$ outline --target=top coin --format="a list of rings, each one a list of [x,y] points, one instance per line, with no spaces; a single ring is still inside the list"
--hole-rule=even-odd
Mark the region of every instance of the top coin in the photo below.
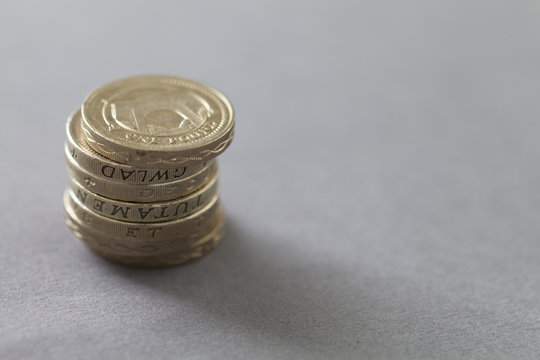
[[[124,164],[149,166],[207,161],[222,153],[232,141],[234,126],[234,113],[231,104],[219,91],[201,83],[181,78],[165,76],[136,76],[115,81],[98,88],[87,97],[81,108],[83,129],[89,145],[104,156]]]

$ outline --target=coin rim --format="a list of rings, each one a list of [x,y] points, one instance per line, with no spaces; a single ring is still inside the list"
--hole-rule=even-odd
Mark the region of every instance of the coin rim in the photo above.
[[[157,242],[156,241],[136,242],[129,240],[111,236],[107,234],[102,234],[92,229],[87,227],[78,219],[65,211],[65,221],[67,226],[75,237],[83,241],[86,245],[103,256],[111,255],[128,258],[139,257],[158,257],[167,256],[172,253],[177,254],[183,252],[188,253],[195,250],[211,241],[216,235],[222,237],[225,231],[226,216],[222,205],[220,204],[215,221],[209,226],[209,230],[191,243],[187,243],[185,238],[181,237],[168,239]],[[110,250],[108,254],[104,251],[90,245],[87,238],[88,236],[93,237],[92,242],[97,242],[108,243]],[[144,247],[153,246],[154,248],[153,253],[141,249]],[[128,249],[132,254],[121,253],[118,248]],[[133,255],[136,251],[139,254]]]
[[[135,163],[150,163],[144,161],[149,154],[153,155],[151,161],[161,160],[166,163],[174,157],[176,161],[192,161],[194,157],[200,156],[211,147],[219,145],[228,137],[232,137],[235,121],[234,110],[229,100],[218,90],[206,84],[185,78],[163,75],[140,75],[119,79],[105,84],[95,90],[88,95],[81,106],[82,122],[83,129],[89,132],[96,142],[100,141],[116,150],[130,154],[138,152],[141,157],[140,161],[129,159]],[[98,96],[119,87],[126,86],[130,83],[139,81],[144,80],[158,83],[167,82],[177,82],[191,85],[185,87],[197,90],[203,94],[207,93],[216,98],[218,104],[222,105],[229,114],[222,114],[218,128],[214,129],[213,134],[187,142],[183,142],[175,144],[150,144],[134,142],[127,144],[119,139],[105,134],[103,128],[98,126],[99,120],[91,110],[95,110]],[[99,145],[89,140],[88,144],[92,147],[99,147],[95,150],[100,152]],[[203,156],[204,160],[212,156]]]
[[[186,196],[197,191],[202,188],[207,181],[218,173],[219,165],[217,159],[211,160],[211,164],[204,168],[199,172],[194,174],[189,177],[165,183],[141,184],[124,183],[103,178],[90,173],[73,159],[65,147],[65,159],[69,177],[75,176],[82,179],[88,179],[93,181],[102,183],[100,191],[86,186],[86,189],[93,192],[111,199],[132,202],[148,203],[172,200],[177,198]],[[188,182],[194,178],[201,175],[204,171],[209,173],[201,178],[197,183],[196,187],[192,189],[185,189],[181,192],[174,191],[169,193],[163,190],[173,186],[177,186],[184,182]],[[151,197],[141,197],[133,194],[133,192],[150,189],[154,192]],[[103,186],[108,189],[103,191]],[[113,190],[107,190],[111,188],[112,186]]]
[[[66,140],[65,145],[69,154],[76,159],[77,163],[91,173],[98,177],[108,180],[115,180],[119,182],[130,184],[151,184],[164,183],[188,178],[192,175],[197,173],[207,167],[209,162],[195,162],[187,164],[159,164],[162,166],[150,166],[142,167],[125,164],[115,161],[104,156],[86,143],[84,140],[84,133],[81,126],[82,120],[82,116],[79,108],[70,115],[66,123]],[[105,166],[114,167],[118,171],[122,168],[124,172],[139,171],[154,171],[158,170],[167,171],[173,171],[181,167],[186,167],[181,177],[173,180],[158,180],[151,182],[133,181],[139,177],[130,177],[125,180],[118,178],[112,178],[104,177],[101,171]]]
[[[137,208],[144,208],[148,213],[150,208],[155,208],[157,212],[163,207],[169,207],[173,208],[181,203],[194,201],[197,197],[201,196],[203,200],[196,208],[189,207],[187,211],[175,216],[156,219],[152,217],[143,218],[130,216],[126,218],[119,216],[110,215],[109,212],[98,212],[103,216],[120,221],[144,223],[156,223],[169,221],[186,217],[205,207],[208,202],[212,200],[215,195],[219,194],[219,185],[218,176],[216,173],[213,178],[203,185],[203,187],[194,192],[187,195],[170,200],[155,202],[137,202],[112,199],[101,195],[90,190],[80,183],[74,178],[70,176],[68,187],[77,195],[77,191],[83,191],[91,198],[84,202],[92,201],[92,197],[104,203],[109,204],[107,206],[128,207],[134,210],[130,213],[137,213]]]
[[[187,217],[166,222],[146,223],[121,221],[109,218],[93,211],[80,202],[70,189],[65,189],[63,201],[65,211],[73,218],[77,219],[80,224],[85,224],[78,215],[74,205],[86,212],[96,219],[93,221],[99,221],[99,226],[96,227],[94,231],[105,236],[120,238],[125,238],[126,228],[131,227],[147,228],[156,227],[160,227],[161,231],[154,237],[143,236],[125,240],[136,242],[154,242],[165,241],[174,237],[169,233],[181,231],[184,234],[188,234],[197,228],[197,219],[214,209],[214,213],[210,216],[215,217],[221,205],[219,194],[215,195],[209,203],[203,208]]]

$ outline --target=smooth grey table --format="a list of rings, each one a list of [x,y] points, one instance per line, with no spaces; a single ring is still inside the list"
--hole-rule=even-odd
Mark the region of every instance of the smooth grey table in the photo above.
[[[367,2],[179,2],[97,1],[79,2],[5,1],[0,4],[0,104],[2,165],[0,201],[0,359],[530,359],[540,357],[540,21],[540,5],[533,1],[375,1]],[[64,226],[61,196],[66,183],[63,149],[65,119],[92,89],[112,79],[140,73],[168,73],[197,79],[214,85],[230,97],[237,111],[236,141],[221,158],[221,189],[228,216],[227,235],[220,247],[199,262],[168,270],[139,270],[113,265],[91,254]]]

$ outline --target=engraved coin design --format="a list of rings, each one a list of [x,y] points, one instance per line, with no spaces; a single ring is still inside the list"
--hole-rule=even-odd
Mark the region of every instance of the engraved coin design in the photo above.
[[[79,109],[69,117],[66,126],[67,139],[66,142],[66,150],[70,155],[79,165],[90,173],[100,178],[104,178],[121,182],[137,184],[149,184],[164,183],[187,178],[205,168],[210,162],[187,163],[189,164],[167,166],[163,165],[158,167],[134,167],[129,165],[125,165],[111,160],[103,156],[88,145],[81,127],[81,114]]]
[[[72,157],[66,148],[65,155],[68,173],[73,179],[87,190],[111,199],[132,202],[143,202],[145,203],[163,201],[170,201],[190,194],[196,191],[202,187],[211,179],[216,176],[218,166],[217,159],[211,161],[207,167],[187,178],[165,183],[152,184],[146,185],[127,184],[98,177],[90,173],[80,166]]]
[[[90,93],[80,108],[69,117],[66,126],[67,137],[64,148],[69,180],[63,197],[66,223],[76,237],[96,253],[111,261],[128,265],[155,267],[176,265],[203,256],[217,246],[223,237],[225,218],[219,195],[217,156],[227,148],[233,139],[235,122],[232,106],[220,92],[209,86],[190,80],[168,76],[138,76],[111,82]]]
[[[177,237],[194,233],[211,225],[217,217],[220,209],[220,203],[217,195],[203,208],[197,212],[183,218],[159,223],[144,223],[120,221],[103,216],[91,210],[81,203],[74,193],[70,190],[66,190],[64,197],[64,206],[72,213],[72,218],[77,219],[88,227],[105,236],[116,238],[128,239],[141,242],[149,241],[153,242],[168,241]]]
[[[118,201],[101,196],[86,189],[84,185],[78,183],[74,178],[70,178],[70,188],[82,204],[93,211],[109,218],[125,221],[147,223],[153,223],[173,220],[188,216],[202,208],[218,194],[218,186],[217,175],[210,180],[199,190],[187,196],[165,202],[159,202],[147,203]]]
[[[66,223],[73,233],[80,239],[92,250],[98,254],[112,261],[128,265],[145,266],[152,267],[177,265],[203,256],[218,245],[224,234],[224,218],[223,211],[219,210],[217,218],[211,228],[174,238],[160,243],[137,243],[129,240],[107,236],[96,232],[82,223],[68,206],[66,210]]]
[[[89,145],[98,152],[115,161],[138,166],[152,166],[168,164],[181,164],[189,162],[203,162],[215,157],[224,151],[232,140],[234,125],[234,114],[231,104],[220,92],[206,85],[193,81],[180,78],[163,76],[140,76],[123,79],[107,84],[90,94],[82,105],[82,126]]]

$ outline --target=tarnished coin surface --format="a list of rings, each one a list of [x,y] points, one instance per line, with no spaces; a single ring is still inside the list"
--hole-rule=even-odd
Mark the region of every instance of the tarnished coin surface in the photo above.
[[[199,172],[207,166],[210,162],[198,162],[188,163],[181,165],[164,165],[157,167],[136,167],[119,163],[111,160],[100,154],[87,144],[86,140],[81,127],[81,114],[79,109],[69,117],[66,126],[67,139],[66,144],[67,150],[73,159],[83,168],[92,175],[103,178],[125,183],[138,184],[156,184],[169,182],[187,178],[194,174]]]
[[[218,184],[217,175],[200,189],[195,192],[183,197],[169,201],[148,203],[119,201],[105,197],[87,190],[83,185],[78,183],[74,178],[69,178],[69,186],[81,203],[89,209],[106,217],[123,221],[147,223],[153,223],[174,220],[188,216],[206,206],[218,193]]]
[[[212,199],[205,207],[187,217],[170,221],[157,223],[141,223],[120,221],[103,216],[91,210],[81,203],[74,193],[70,190],[66,190],[64,196],[64,207],[71,217],[78,220],[87,227],[102,235],[114,238],[128,239],[132,241],[143,242],[156,242],[165,241],[199,232],[201,229],[205,229],[212,224],[217,217],[220,207],[220,203],[217,196]]]
[[[190,80],[167,76],[138,76],[115,81],[98,88],[87,97],[82,106],[82,127],[89,145],[104,156],[118,162],[135,166],[154,167],[168,165],[180,165],[192,162],[203,162],[213,158],[222,153],[232,141],[234,126],[234,115],[232,106],[225,96],[212,87]]]

